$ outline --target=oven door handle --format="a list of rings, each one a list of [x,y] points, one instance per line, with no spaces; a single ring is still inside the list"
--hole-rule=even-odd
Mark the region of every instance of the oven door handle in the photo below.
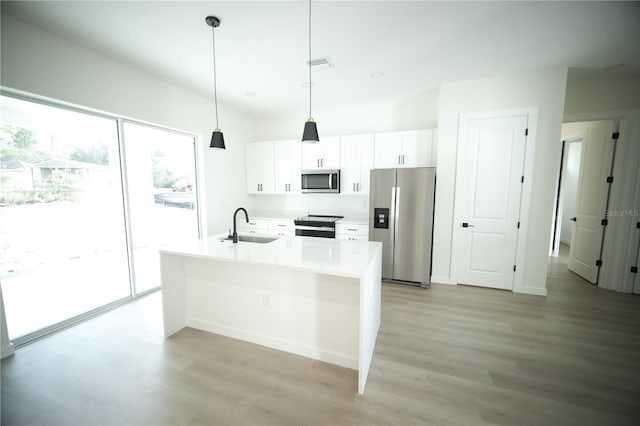
[[[310,226],[296,225],[295,228],[297,230],[302,230],[321,231],[327,231],[334,232],[336,228],[332,227],[324,227]]]

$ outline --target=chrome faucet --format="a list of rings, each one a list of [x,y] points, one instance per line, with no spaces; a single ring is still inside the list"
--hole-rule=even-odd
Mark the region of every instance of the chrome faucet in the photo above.
[[[236,229],[236,218],[237,214],[239,211],[243,211],[245,215],[246,221],[248,224],[249,220],[248,214],[245,208],[239,207],[241,208],[236,209],[233,216],[233,229],[232,240],[234,244],[238,243],[238,237]]]

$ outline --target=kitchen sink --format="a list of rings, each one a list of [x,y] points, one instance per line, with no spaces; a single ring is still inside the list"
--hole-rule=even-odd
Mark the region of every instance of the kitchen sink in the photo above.
[[[268,243],[276,240],[279,238],[269,237],[247,236],[239,235],[238,238],[238,242],[264,243]],[[222,241],[230,241],[232,240],[231,236],[221,240]]]

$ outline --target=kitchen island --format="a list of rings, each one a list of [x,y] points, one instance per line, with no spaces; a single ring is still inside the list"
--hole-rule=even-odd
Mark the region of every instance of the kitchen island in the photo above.
[[[235,244],[218,236],[178,244],[160,251],[165,339],[187,326],[281,350],[357,370],[358,374],[357,392],[363,394],[380,323],[382,245],[378,242],[352,241],[306,237],[283,237],[267,243],[241,242]]]

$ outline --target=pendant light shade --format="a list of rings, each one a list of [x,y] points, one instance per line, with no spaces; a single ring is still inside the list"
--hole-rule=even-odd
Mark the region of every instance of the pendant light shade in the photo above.
[[[210,148],[218,148],[225,149],[224,137],[222,131],[221,133],[220,129],[216,128],[212,133],[211,141],[210,144]]]
[[[308,66],[309,72],[309,118],[305,124],[302,139],[302,143],[319,143],[319,137],[316,124],[312,117],[311,113],[312,101],[312,92],[311,69],[311,0],[309,0],[309,50]]]
[[[302,142],[319,142],[319,137],[316,123],[310,118],[305,124],[302,138]]]
[[[213,63],[213,75],[214,97],[215,109],[216,123],[216,127],[212,134],[210,145],[210,148],[216,148],[225,149],[225,146],[223,134],[219,128],[218,123],[217,89],[216,72],[215,42],[215,28],[220,27],[220,20],[214,16],[206,16],[206,24],[212,28]]]

